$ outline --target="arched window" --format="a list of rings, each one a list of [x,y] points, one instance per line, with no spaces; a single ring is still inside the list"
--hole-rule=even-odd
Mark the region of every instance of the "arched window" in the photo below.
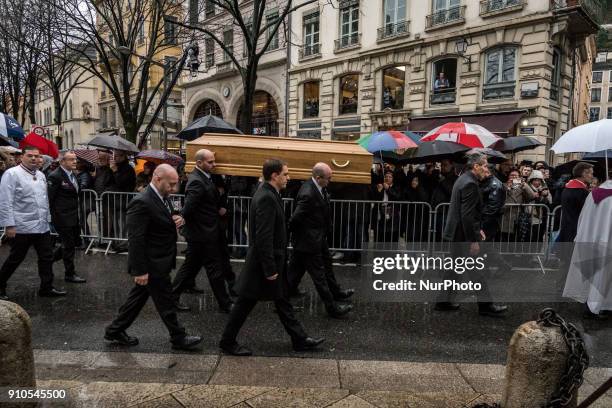
[[[69,100],[68,115],[69,119],[73,119],[73,105],[72,100]]]
[[[486,100],[508,98],[513,98],[515,94],[516,78],[516,61],[518,52],[516,47],[499,47],[487,52],[485,62],[485,78],[483,92],[483,99]]]
[[[70,130],[70,147],[73,148],[74,148],[74,134],[73,130]]]
[[[223,117],[221,110],[219,106],[216,102],[211,99],[207,99],[198,106],[194,115],[194,120],[207,115],[211,115],[216,116],[222,119]]]
[[[405,71],[405,66],[397,66],[384,69],[383,71],[382,102],[382,109],[402,109],[404,104]]]
[[[453,58],[448,58],[446,59],[438,60],[432,64],[432,75],[431,104],[436,104],[455,103],[456,97],[457,64],[457,59]]]
[[[303,118],[313,118],[319,116],[319,97],[320,85],[319,81],[310,81],[304,83],[303,88],[304,95],[303,96]]]
[[[356,114],[358,105],[358,74],[349,74],[339,78],[339,114]]]
[[[253,134],[259,135],[278,136],[278,119],[279,119],[277,107],[275,102],[271,95],[264,91],[256,91],[253,98],[251,130]],[[240,119],[242,112],[242,105],[238,112],[236,124],[240,124]]]

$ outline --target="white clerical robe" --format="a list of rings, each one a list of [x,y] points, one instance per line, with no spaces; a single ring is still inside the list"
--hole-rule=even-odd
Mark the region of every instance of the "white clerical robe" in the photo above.
[[[580,214],[574,248],[563,294],[564,297],[568,297],[587,304],[592,313],[598,313],[603,310],[612,310],[612,194],[596,203],[592,192],[587,198]],[[612,192],[612,180],[608,180],[599,187]]]

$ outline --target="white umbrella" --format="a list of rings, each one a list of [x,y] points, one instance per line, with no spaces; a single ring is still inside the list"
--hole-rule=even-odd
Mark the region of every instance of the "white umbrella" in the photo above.
[[[612,119],[604,119],[586,124],[573,128],[564,134],[551,148],[556,154],[565,153],[590,152],[596,152],[604,150],[612,149]],[[606,165],[606,178],[608,178],[608,173],[607,152],[605,153]]]

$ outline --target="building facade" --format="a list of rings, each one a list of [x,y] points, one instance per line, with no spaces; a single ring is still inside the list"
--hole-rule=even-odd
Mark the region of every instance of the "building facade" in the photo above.
[[[447,121],[461,121],[480,124],[501,136],[526,135],[537,137],[545,146],[528,153],[525,158],[552,160],[547,150],[560,135],[575,124],[569,109],[576,103],[575,91],[580,85],[572,77],[581,61],[575,58],[576,49],[588,47],[589,38],[598,31],[596,18],[601,11],[598,1],[452,0],[413,1],[407,0],[344,0],[335,8],[320,5],[306,6],[293,15],[288,94],[288,136],[344,140],[355,140],[364,134],[385,129],[408,130],[424,133]]]
[[[75,68],[71,75],[61,84],[60,93],[62,100],[67,100],[61,113],[61,122],[59,126],[54,123],[55,103],[51,90],[45,83],[44,78],[40,80],[35,97],[35,110],[36,124],[44,127],[47,132],[47,137],[56,143],[60,149],[73,148],[87,143],[96,132],[99,117],[97,105],[98,93],[98,80],[80,68]]]
[[[592,68],[592,76],[590,94],[589,121],[595,121],[606,118],[612,120],[612,52],[603,51],[598,53]]]

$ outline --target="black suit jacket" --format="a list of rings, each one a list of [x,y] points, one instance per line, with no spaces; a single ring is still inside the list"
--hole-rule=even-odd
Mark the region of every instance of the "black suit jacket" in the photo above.
[[[560,229],[557,241],[560,242],[573,242],[576,236],[579,217],[589,192],[587,189],[571,188],[565,188],[561,194],[561,214]]]
[[[149,186],[128,203],[127,220],[128,248],[128,270],[131,275],[138,276],[148,274],[160,277],[168,276],[175,265],[177,252],[176,248],[177,234],[175,223],[172,218],[172,214],[152,188]]]
[[[444,231],[444,239],[456,242],[479,242],[481,239],[480,235],[482,211],[482,199],[478,181],[476,177],[472,172],[468,170],[459,177],[455,183],[452,190],[451,199]]]
[[[182,234],[188,242],[196,242],[212,244],[218,243],[222,230],[221,218],[219,214],[220,204],[220,195],[213,181],[207,177],[199,169],[194,169],[188,178],[185,194],[185,200],[182,212],[185,222]]]
[[[73,184],[64,170],[60,166],[47,176],[49,206],[53,225],[56,227],[73,227],[79,225],[78,207],[79,205],[79,191]]]
[[[282,200],[279,194],[269,183],[265,182],[256,192],[252,198],[249,215],[249,246],[245,263],[243,270],[239,277],[236,287],[238,294],[247,298],[261,300],[272,300],[282,298],[286,295],[286,261],[287,233]],[[265,279],[276,274],[280,275],[277,279],[272,281]]]
[[[322,248],[326,248],[328,244],[327,240],[331,230],[331,214],[329,201],[322,196],[312,179],[303,183],[299,191],[295,200],[295,208],[290,220],[290,225],[294,250],[307,253],[320,253]]]

